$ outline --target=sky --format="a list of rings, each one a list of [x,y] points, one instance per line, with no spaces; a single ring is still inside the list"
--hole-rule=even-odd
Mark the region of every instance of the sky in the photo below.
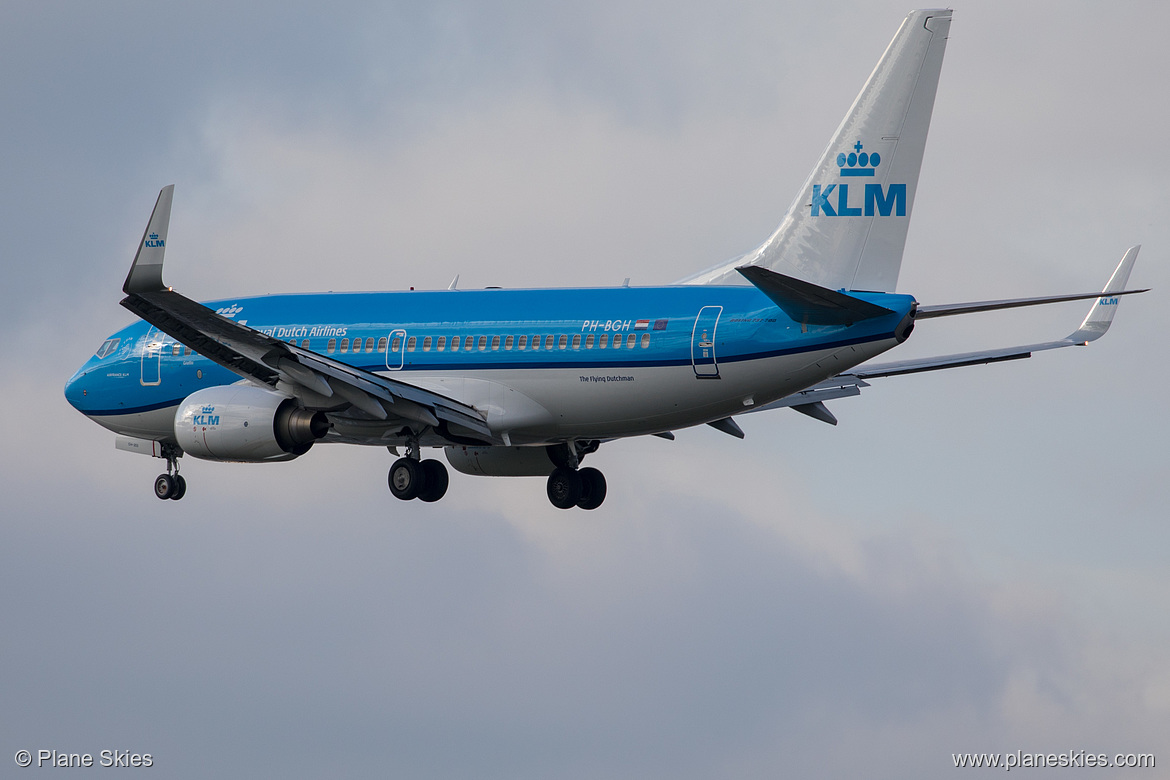
[[[1060,350],[1007,364],[877,380],[860,397],[831,402],[837,428],[784,410],[742,417],[743,442],[706,427],[606,445],[589,461],[608,475],[608,501],[594,513],[551,509],[540,479],[453,478],[441,503],[396,502],[384,485],[392,455],[377,449],[321,446],[287,465],[224,465],[184,459],[187,497],[162,504],[150,490],[162,462],[113,450],[113,436],[67,406],[62,385],[108,335],[129,322],[119,290],[160,187],[175,183],[166,282],[192,298],[325,290],[463,287],[664,284],[751,249],[772,231],[910,6],[893,3],[532,3],[72,2],[9,0],[0,7],[0,215],[3,437],[0,456],[0,767],[21,750],[147,752],[165,777],[672,778],[935,778],[954,770],[954,752],[1154,753],[1157,770],[1031,770],[1047,777],[1170,777],[1170,697],[1166,363],[1167,220],[1164,92],[1170,7],[1163,3],[981,2],[956,6],[898,288],[926,304],[1098,290],[1129,245],[1144,244],[1130,284],[1154,291],[1124,300],[1109,336],[1087,349]],[[1076,329],[1088,305],[1072,304],[923,322],[895,359],[1056,339]]]

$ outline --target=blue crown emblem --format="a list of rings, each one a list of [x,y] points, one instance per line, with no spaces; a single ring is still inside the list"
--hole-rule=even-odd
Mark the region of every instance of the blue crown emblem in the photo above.
[[[151,233],[149,234],[149,238],[153,240],[157,240],[159,237],[157,233]]]
[[[839,153],[835,159],[840,169],[840,175],[848,177],[874,177],[876,166],[880,165],[881,158],[878,153],[867,153],[862,151],[863,145],[859,141],[853,147],[855,151],[848,154]]]
[[[214,413],[215,409],[214,405],[209,405],[201,407],[201,412],[204,414],[209,414]]]

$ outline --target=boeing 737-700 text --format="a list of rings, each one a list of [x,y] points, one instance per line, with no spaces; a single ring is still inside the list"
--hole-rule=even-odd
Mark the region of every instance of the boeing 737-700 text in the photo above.
[[[668,286],[571,289],[491,289],[272,295],[197,303],[164,286],[162,275],[174,185],[162,189],[125,282],[122,305],[142,319],[110,336],[67,383],[65,397],[81,413],[117,434],[116,447],[166,459],[154,489],[161,499],[179,499],[186,490],[179,457],[241,462],[283,461],[302,456],[318,441],[380,446],[403,453],[389,469],[389,489],[399,499],[439,500],[448,488],[448,469],[437,459],[422,459],[423,448],[443,448],[448,463],[463,474],[546,477],[548,498],[556,507],[595,509],[607,495],[604,476],[581,462],[603,443],[631,436],[673,437],[674,430],[704,424],[740,438],[739,414],[786,407],[835,425],[825,401],[859,394],[871,378],[1030,357],[1036,351],[1090,343],[1106,332],[1127,282],[1139,248],[1129,249],[1101,292],[928,307],[895,290],[951,18],[950,10],[918,10],[905,19],[774,233],[754,251]],[[1066,338],[1044,343],[889,363],[867,362],[907,340],[919,319],[1077,299],[1094,300],[1081,326]]]

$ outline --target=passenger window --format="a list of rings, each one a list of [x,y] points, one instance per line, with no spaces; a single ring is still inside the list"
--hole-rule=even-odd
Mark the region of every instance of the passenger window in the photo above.
[[[580,334],[576,334],[573,336],[572,345],[572,349],[579,349],[581,344],[581,338]]]
[[[417,344],[417,337],[413,336],[409,336],[407,340],[407,351],[411,352],[415,351]]]
[[[337,345],[337,338],[331,338],[327,343],[327,352],[331,353],[335,352]]]
[[[595,337],[592,333],[586,336],[585,345],[585,349],[593,349],[595,341]]]
[[[392,339],[391,346],[391,351],[395,353],[399,352],[401,349],[401,337],[396,336]]]
[[[615,334],[613,340],[613,348],[618,349],[622,347],[622,336],[619,334]]]
[[[532,338],[531,348],[534,350],[539,350],[541,346],[541,337],[538,335],[534,335]]]
[[[432,336],[428,336],[423,338],[423,351],[430,351],[432,346]]]
[[[643,334],[641,337],[641,347],[646,349],[649,345],[650,341],[650,334]]]
[[[514,343],[514,335],[508,335],[505,340],[505,347],[504,345],[505,350],[509,350],[513,349]]]
[[[309,349],[310,344],[310,340],[306,338],[302,340],[300,346],[304,349]]]
[[[480,351],[486,350],[487,340],[486,336],[479,336],[477,346]]]
[[[349,342],[349,338],[343,338],[340,343],[340,352],[344,353],[348,352]]]
[[[501,340],[499,335],[493,335],[491,343],[491,348],[494,352],[499,349]]]
[[[374,341],[373,337],[367,337],[364,348],[366,353],[372,353],[374,348]]]
[[[527,346],[527,342],[528,338],[527,335],[520,335],[518,343],[518,350],[525,350]]]
[[[446,344],[446,336],[440,336],[437,341],[437,345],[436,347],[437,351],[444,351]]]
[[[386,350],[387,342],[387,337],[380,337],[378,341],[377,348],[378,352],[383,352]]]
[[[554,339],[554,335],[547,335],[544,340],[544,349],[549,350],[553,348]]]
[[[451,351],[458,351],[460,348],[461,336],[456,336],[452,337],[451,344]]]
[[[608,344],[608,334],[602,334],[599,338],[599,348],[603,349],[607,348]]]
[[[635,347],[637,339],[637,335],[630,333],[627,338],[626,347],[631,349]]]

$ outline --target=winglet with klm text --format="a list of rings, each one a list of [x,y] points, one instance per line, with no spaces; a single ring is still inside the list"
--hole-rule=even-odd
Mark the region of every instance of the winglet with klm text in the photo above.
[[[1078,330],[1068,336],[1071,341],[1082,344],[1098,339],[1106,333],[1118,308],[1118,298],[1115,294],[1124,290],[1141,246],[1136,245],[1128,249],[1103,290],[1101,295],[1095,302]]]
[[[162,188],[123,288],[124,293],[131,294],[163,290],[162,273],[165,246],[172,204],[174,184]]]

